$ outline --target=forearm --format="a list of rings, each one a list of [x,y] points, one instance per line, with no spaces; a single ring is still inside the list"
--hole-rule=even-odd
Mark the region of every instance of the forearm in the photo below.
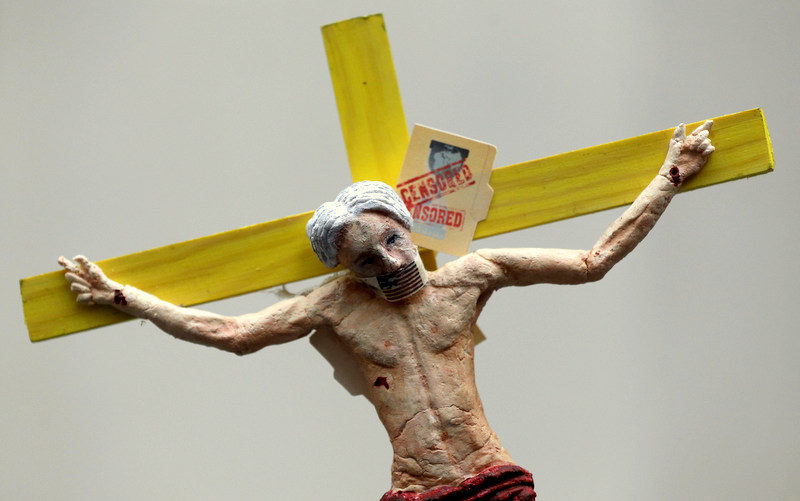
[[[177,338],[188,341],[238,353],[246,351],[243,346],[244,339],[240,332],[239,323],[236,319],[196,309],[177,306],[131,286],[127,285],[114,291],[114,308],[134,316],[151,321],[162,330]]]
[[[638,245],[653,227],[684,181],[701,170],[714,150],[708,136],[713,122],[709,120],[692,132],[687,139],[683,123],[677,127],[670,142],[667,155],[658,174],[622,215],[606,231],[589,251],[542,249],[504,249],[475,251],[475,257],[463,260],[462,267],[484,278],[490,289],[510,285],[525,285],[542,282],[565,284],[574,284],[599,280],[619,261]]]
[[[277,303],[260,312],[234,317],[223,316],[201,310],[177,306],[131,286],[121,284],[108,278],[96,264],[89,261],[85,256],[78,255],[73,262],[62,256],[57,261],[68,272],[64,275],[73,292],[77,293],[77,303],[109,305],[128,314],[149,320],[166,332],[180,339],[221,349],[239,354],[251,353],[265,346],[289,341],[306,335],[319,326],[325,325],[324,315],[320,315],[315,301],[321,297],[320,304],[330,304],[330,298],[316,290],[307,297],[302,295]]]
[[[484,281],[492,288],[527,285],[538,283],[577,284],[599,280],[644,238],[664,211],[679,188],[659,173],[634,202],[604,233],[591,250],[545,249],[481,249],[475,252],[475,257],[463,260],[470,274],[485,276]]]
[[[696,129],[687,137],[685,133],[685,127],[682,123],[676,128],[670,143],[666,157],[656,177],[617,221],[611,225],[585,257],[588,280],[596,280],[603,277],[614,265],[632,250],[648,234],[684,181],[701,170],[714,150],[709,138],[709,132],[714,122],[709,120]]]
[[[585,256],[587,279],[592,282],[601,278],[619,261],[637,246],[653,227],[679,189],[680,181],[674,181],[660,172],[636,199],[630,207],[608,228]]]

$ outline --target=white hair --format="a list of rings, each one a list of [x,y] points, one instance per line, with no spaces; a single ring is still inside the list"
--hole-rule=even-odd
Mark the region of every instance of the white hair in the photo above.
[[[327,267],[332,268],[338,264],[338,253],[337,238],[346,225],[356,220],[362,212],[370,210],[381,212],[392,218],[409,230],[412,226],[412,216],[401,199],[389,185],[378,181],[360,181],[349,186],[339,193],[334,201],[322,204],[315,212],[307,224],[306,231],[312,247],[317,256]]]

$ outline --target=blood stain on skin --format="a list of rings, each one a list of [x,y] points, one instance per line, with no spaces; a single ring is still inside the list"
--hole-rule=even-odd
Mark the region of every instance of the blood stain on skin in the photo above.
[[[114,293],[114,303],[116,304],[120,304],[124,306],[128,305],[126,299],[121,290],[115,290]]]
[[[669,172],[672,181],[675,186],[679,185],[681,181],[681,180],[678,167],[672,167]]]
[[[373,386],[377,387],[380,386],[384,386],[387,390],[389,389],[389,385],[386,377],[382,376],[378,376],[373,384]]]

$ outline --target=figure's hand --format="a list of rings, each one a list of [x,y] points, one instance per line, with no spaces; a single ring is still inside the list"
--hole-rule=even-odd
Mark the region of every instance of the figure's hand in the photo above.
[[[709,156],[715,149],[711,144],[709,137],[709,132],[713,124],[713,120],[708,120],[696,129],[686,138],[685,133],[685,127],[682,123],[676,128],[669,145],[669,149],[663,165],[659,173],[672,181],[674,185],[678,186],[686,179],[700,171],[705,165]]]
[[[77,302],[87,304],[110,304],[115,303],[119,304],[125,301],[121,293],[122,285],[107,278],[99,266],[91,262],[84,256],[77,255],[73,262],[63,257],[59,257],[58,262],[66,271],[65,278],[70,284],[71,290],[77,294]]]

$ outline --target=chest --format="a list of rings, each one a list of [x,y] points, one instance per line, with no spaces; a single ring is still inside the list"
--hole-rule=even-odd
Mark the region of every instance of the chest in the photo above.
[[[442,352],[450,348],[465,336],[469,336],[476,317],[478,292],[467,289],[440,288],[428,286],[409,300],[392,304],[378,297],[365,300],[334,328],[337,335],[356,356],[383,367],[396,367],[410,357],[415,358],[423,354],[433,354]]]

